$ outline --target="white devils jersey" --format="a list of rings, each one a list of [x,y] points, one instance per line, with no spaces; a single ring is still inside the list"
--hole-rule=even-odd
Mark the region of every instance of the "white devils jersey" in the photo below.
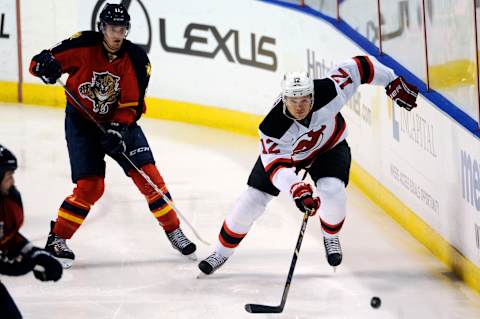
[[[344,62],[333,68],[325,78],[314,80],[314,102],[312,111],[306,119],[299,121],[291,119],[284,114],[282,98],[278,100],[259,126],[261,160],[270,179],[275,187],[282,191],[288,192],[293,184],[302,181],[295,173],[295,167],[308,167],[316,156],[329,150],[345,139],[348,133],[345,121],[340,112],[341,109],[354,94],[359,86],[365,83],[385,86],[396,78],[393,70],[381,64],[373,57],[365,56],[358,56]]]

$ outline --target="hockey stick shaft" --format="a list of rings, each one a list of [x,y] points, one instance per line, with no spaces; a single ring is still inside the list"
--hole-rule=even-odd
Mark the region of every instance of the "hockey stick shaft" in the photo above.
[[[300,250],[306,228],[309,216],[309,211],[307,210],[304,214],[300,231],[297,241],[295,249],[291,262],[289,271],[287,277],[282,296],[281,302],[279,306],[271,306],[255,304],[246,304],[245,307],[246,311],[253,313],[279,313],[283,311],[286,301],[293,276],[297,260]]]
[[[192,231],[199,241],[207,245],[211,245],[202,238],[196,230],[184,216],[176,207],[173,203],[160,189],[141,168],[137,167],[124,151],[121,155],[129,162],[129,163],[144,179],[155,191],[157,194],[161,195],[162,198],[175,212],[187,225]],[[67,94],[77,105],[88,117],[99,129],[104,135],[108,132],[105,129],[90,113],[80,102],[73,94],[63,82],[62,80],[58,79],[57,81],[64,89]]]

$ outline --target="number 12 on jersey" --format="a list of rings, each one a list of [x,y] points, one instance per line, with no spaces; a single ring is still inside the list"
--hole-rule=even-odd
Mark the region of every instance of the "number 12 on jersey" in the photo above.
[[[277,148],[278,144],[274,142],[270,139],[265,139],[267,140],[261,139],[262,151],[263,154],[276,154],[280,153],[280,150]]]
[[[342,90],[349,84],[353,83],[352,79],[350,76],[350,74],[343,69],[339,67],[338,72],[340,74],[332,74],[331,77],[340,87]]]

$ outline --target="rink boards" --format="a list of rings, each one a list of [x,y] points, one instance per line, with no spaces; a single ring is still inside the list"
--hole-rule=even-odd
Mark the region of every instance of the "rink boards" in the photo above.
[[[152,76],[148,92],[148,116],[183,121],[226,129],[255,136],[257,125],[278,94],[280,78],[286,70],[306,69],[317,77],[323,76],[328,69],[342,60],[365,52],[328,22],[316,17],[257,1],[242,1],[234,4],[211,0],[191,3],[184,7],[172,2],[160,4],[152,1],[133,1],[129,9],[132,16],[132,28],[129,39],[145,47],[152,62]],[[372,199],[475,289],[480,290],[480,152],[478,138],[448,116],[429,99],[420,95],[417,110],[407,112],[392,105],[381,87],[362,87],[343,110],[350,132],[349,140],[355,161],[352,172],[352,180]],[[0,51],[0,101],[10,102],[19,100],[31,104],[64,106],[64,94],[59,86],[47,87],[27,73],[29,62],[33,55],[82,29],[91,29],[103,1],[43,1],[43,15],[35,14],[38,9],[32,1],[21,1],[20,14],[21,36],[16,31],[18,12],[14,1],[0,4],[3,24]],[[19,78],[23,79],[22,85],[18,86]]]

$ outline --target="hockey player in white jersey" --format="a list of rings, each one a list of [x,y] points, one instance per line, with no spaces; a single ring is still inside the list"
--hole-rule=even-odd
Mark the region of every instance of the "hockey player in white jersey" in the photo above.
[[[286,74],[282,82],[282,94],[259,126],[260,144],[260,155],[253,168],[248,179],[248,188],[241,194],[234,207],[222,225],[215,251],[197,265],[204,274],[211,274],[225,263],[248,232],[257,218],[263,213],[269,201],[281,191],[289,194],[301,212],[310,211],[309,215],[314,216],[318,209],[323,236],[327,261],[333,267],[340,265],[343,256],[338,235],[346,217],[346,189],[349,179],[351,155],[346,139],[348,131],[340,110],[353,95],[361,84],[371,84],[385,87],[387,95],[401,107],[410,110],[415,107],[418,89],[409,83],[372,57],[366,56],[357,56],[342,63],[331,70],[326,78],[313,80],[305,73],[298,72]],[[316,193],[310,184],[304,182],[296,173],[301,169],[305,169],[315,184]]]

